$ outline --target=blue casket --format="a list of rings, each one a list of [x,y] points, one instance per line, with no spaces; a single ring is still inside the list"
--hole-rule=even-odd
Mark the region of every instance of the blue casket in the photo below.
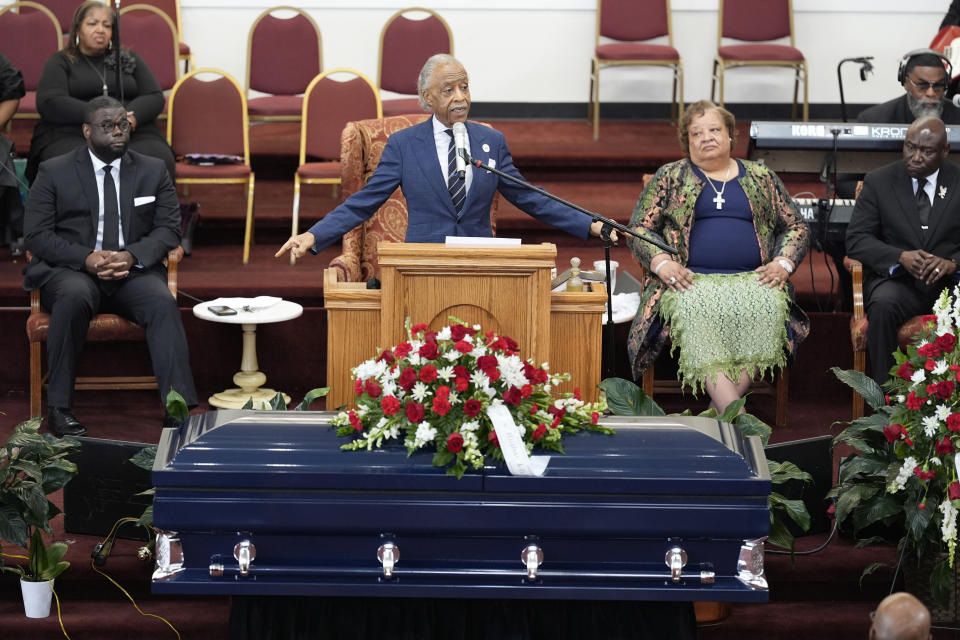
[[[587,433],[564,438],[565,455],[553,455],[543,477],[513,477],[499,464],[457,479],[432,466],[430,453],[408,457],[403,447],[360,452],[344,451],[326,412],[220,411],[194,416],[182,430],[164,430],[154,466],[154,524],[159,530],[153,592],[175,594],[296,595],[387,597],[709,601],[767,601],[768,593],[763,571],[763,540],[768,533],[770,480],[761,443],[726,423],[699,417],[607,418],[601,422],[618,430],[615,436]]]

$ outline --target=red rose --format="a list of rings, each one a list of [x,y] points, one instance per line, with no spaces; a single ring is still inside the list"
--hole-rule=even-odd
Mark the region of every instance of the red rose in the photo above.
[[[499,442],[495,430],[491,430],[489,433],[488,437],[488,441],[492,443],[494,446],[499,447]]]
[[[928,358],[935,358],[940,356],[941,352],[939,348],[936,343],[928,343],[921,346],[917,349],[918,355]]]
[[[929,314],[921,316],[921,323],[932,323],[935,328],[937,321],[937,316],[934,314]]]
[[[455,379],[455,387],[458,392],[462,392],[468,389],[469,385],[469,381],[465,378],[459,378],[459,377]]]
[[[546,424],[540,423],[532,433],[532,439],[537,440],[541,439],[545,434],[547,429]]]
[[[937,384],[935,383],[930,383],[926,385],[926,391],[928,396],[932,396],[935,395],[937,388]]]
[[[361,395],[364,389],[363,380],[359,378],[357,378],[354,383],[355,387],[354,392],[355,390],[355,395]]]
[[[936,339],[936,343],[943,353],[951,353],[955,348],[957,341],[956,337],[952,334],[945,334],[937,337]]]
[[[890,396],[885,394],[884,397],[884,404],[886,405],[890,405],[891,398],[890,397]]]
[[[953,394],[955,386],[954,382],[950,381],[942,381],[936,384],[936,397],[942,400],[948,400]]]
[[[362,431],[363,426],[358,416],[355,411],[352,410],[348,412],[348,417],[350,422],[354,429],[358,431]]]
[[[474,417],[479,414],[482,409],[482,404],[478,399],[470,398],[465,402],[464,407],[464,412],[467,417]]]
[[[394,362],[395,358],[394,353],[390,350],[383,351],[377,361],[384,361],[390,364]]]
[[[411,329],[411,333],[415,335],[428,330],[429,325],[421,323],[414,325]]]
[[[924,368],[928,371],[932,371],[936,366],[936,362],[932,359],[928,359],[924,364]]]
[[[573,396],[577,401],[582,400],[581,393],[579,387],[575,387],[573,392]]]
[[[531,407],[530,411],[530,415],[534,415],[539,411],[539,407],[538,404],[534,403]]]
[[[918,509],[925,510],[927,509],[926,505],[921,503],[921,504],[918,505]]]
[[[389,395],[383,397],[381,401],[381,408],[384,414],[385,415],[390,416],[395,414],[399,411],[400,403],[398,399],[395,396]]]
[[[914,470],[914,474],[923,481],[927,481],[932,480],[936,477],[936,471],[923,471],[918,465]],[[923,507],[923,505],[920,506]]]
[[[450,387],[446,385],[442,385],[437,388],[436,392],[436,396],[446,399],[449,398],[450,392]]]
[[[956,381],[960,382],[960,370],[958,370],[955,375],[955,379]]]
[[[485,356],[480,356],[477,360],[477,367],[489,375],[488,371],[497,369],[498,363],[496,356],[487,355]]]
[[[412,349],[412,345],[408,342],[404,341],[397,345],[394,349],[394,355],[398,358],[402,358],[409,354]]]
[[[948,498],[951,500],[960,499],[960,482],[954,481],[948,487]]]
[[[935,450],[937,454],[943,455],[951,453],[953,451],[953,447],[949,437],[945,435],[942,440],[936,443],[935,444]]]
[[[905,434],[904,427],[900,424],[889,424],[883,427],[883,431],[884,435],[889,442],[893,443],[900,439],[901,434]]]
[[[421,369],[419,377],[422,382],[429,384],[437,379],[437,368],[433,365],[426,365]]]
[[[442,416],[446,415],[449,411],[451,406],[449,402],[446,398],[439,397],[435,397],[433,401],[432,408],[433,412],[438,415]]]
[[[460,340],[454,344],[454,348],[459,352],[465,354],[471,353],[474,349],[474,345],[464,340]]]
[[[960,414],[953,413],[949,415],[946,420],[947,428],[951,431],[960,432]]]
[[[915,391],[911,391],[908,396],[906,400],[906,405],[908,409],[913,410],[918,410],[925,404],[925,399],[917,396]]]
[[[532,386],[529,384],[525,384],[520,388],[521,394],[523,398],[528,398],[532,393]]]
[[[366,392],[370,397],[375,398],[379,397],[382,391],[382,386],[373,378],[366,380],[365,387]]]
[[[401,373],[398,379],[398,385],[406,391],[410,391],[416,382],[418,378],[416,370],[411,367],[406,367]]]
[[[598,424],[598,422],[600,415],[598,412],[592,412],[591,415],[591,424],[594,425]]]
[[[464,378],[469,379],[470,373],[463,365],[458,365],[454,367],[453,371],[455,378]]]
[[[458,453],[462,450],[464,441],[463,436],[459,433],[455,432],[450,434],[447,440],[446,446],[447,450],[453,453]]]
[[[905,362],[900,365],[897,372],[897,376],[906,381],[910,381],[913,374],[914,370],[909,362]]]
[[[467,327],[458,324],[451,326],[451,338],[455,341],[459,341],[463,339],[468,334]]]
[[[503,395],[503,401],[508,404],[515,406],[519,405],[522,400],[522,395],[519,389],[515,386],[511,386]]]
[[[501,373],[499,369],[494,368],[484,372],[487,376],[489,378],[490,382],[494,382],[498,381],[501,377]]]
[[[422,345],[418,352],[421,357],[430,360],[435,359],[439,356],[438,343],[430,341]]]
[[[406,404],[405,411],[407,418],[410,422],[415,424],[420,422],[423,420],[425,413],[424,405],[413,401],[411,401]]]
[[[508,351],[515,352],[517,351],[519,347],[518,343],[511,338],[507,336],[501,336],[501,338],[505,343]]]

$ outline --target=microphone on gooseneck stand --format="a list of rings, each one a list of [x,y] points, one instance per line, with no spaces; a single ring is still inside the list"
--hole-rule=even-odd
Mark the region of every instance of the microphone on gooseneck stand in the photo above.
[[[465,176],[466,163],[464,157],[465,155],[469,155],[469,150],[467,146],[466,126],[461,122],[455,122],[452,127],[455,150],[456,172],[461,179]]]
[[[955,106],[959,108],[960,108],[960,94],[956,94],[948,101],[950,102]]]

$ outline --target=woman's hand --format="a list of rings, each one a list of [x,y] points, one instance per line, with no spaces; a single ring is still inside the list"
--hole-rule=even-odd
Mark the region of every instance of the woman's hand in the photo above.
[[[779,260],[787,260],[779,257],[773,259],[768,263],[759,267],[755,270],[759,275],[758,280],[761,284],[771,287],[776,287],[782,290],[788,281],[791,274],[784,266],[780,264]]]
[[[130,128],[132,133],[136,129],[137,125],[137,120],[135,115],[133,111],[127,111],[127,118],[130,123]]]
[[[666,256],[666,254],[660,254],[651,261],[651,271],[661,279],[667,288],[673,291],[686,291],[693,287],[693,272]]]

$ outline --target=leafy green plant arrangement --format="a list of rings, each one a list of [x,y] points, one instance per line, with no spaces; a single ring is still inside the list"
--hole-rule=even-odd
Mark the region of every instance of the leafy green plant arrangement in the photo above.
[[[860,546],[894,539],[902,552],[912,553],[919,565],[924,559],[938,558],[930,574],[930,592],[939,603],[947,603],[954,583],[960,491],[956,456],[960,441],[960,348],[957,343],[960,330],[960,297],[945,290],[934,306],[934,313],[923,317],[923,327],[905,351],[897,350],[890,378],[884,385],[887,395],[875,381],[858,372],[833,369],[838,378],[860,393],[875,413],[849,423],[835,439],[835,444],[844,443],[856,450],[842,461],[838,487],[833,490],[837,498],[837,523],[853,532]],[[883,565],[874,562],[864,570],[864,576]]]
[[[770,513],[770,533],[767,541],[771,544],[793,551],[795,538],[788,525],[790,520],[804,532],[810,528],[810,515],[802,500],[789,499],[777,492],[771,492],[768,501]],[[660,406],[637,385],[631,381],[620,378],[607,378],[599,385],[605,391],[608,408],[614,415],[631,416],[662,416],[666,415]],[[747,398],[742,398],[728,406],[724,413],[719,414],[712,408],[697,415],[701,417],[715,418],[735,425],[744,435],[760,437],[765,446],[773,430],[753,415],[741,412]],[[767,460],[772,486],[782,485],[792,480],[811,482],[813,477],[792,463]],[[689,411],[670,415],[689,416],[694,415]]]
[[[68,568],[69,563],[62,560],[67,550],[66,544],[57,541],[48,546],[44,543],[42,532],[53,534],[50,522],[61,510],[46,497],[63,487],[77,473],[77,466],[66,458],[80,447],[80,443],[70,439],[59,439],[49,434],[39,434],[40,418],[35,418],[18,424],[0,450],[0,540],[29,549],[26,567],[4,565],[0,555],[0,569],[18,574],[26,581],[45,581],[55,578]]]

